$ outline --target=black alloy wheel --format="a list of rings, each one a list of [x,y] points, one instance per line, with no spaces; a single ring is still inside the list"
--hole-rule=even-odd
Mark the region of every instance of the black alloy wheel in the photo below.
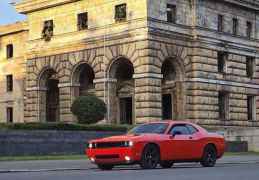
[[[216,163],[217,157],[217,153],[215,147],[211,145],[209,145],[205,147],[203,155],[201,162],[200,162],[203,167],[214,167]]]
[[[147,145],[144,149],[144,150],[142,154],[140,165],[143,169],[152,169],[156,168],[160,160],[160,154],[159,149],[156,145],[152,144]]]
[[[112,170],[112,169],[114,166],[113,165],[105,164],[99,164],[97,165],[99,169],[104,170]]]

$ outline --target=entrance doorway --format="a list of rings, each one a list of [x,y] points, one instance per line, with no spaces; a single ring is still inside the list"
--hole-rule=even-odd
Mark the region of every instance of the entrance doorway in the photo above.
[[[123,124],[132,124],[132,97],[129,97],[125,98],[120,98],[120,123]]]
[[[162,119],[164,120],[168,120],[172,119],[172,98],[171,94],[163,94],[162,97]]]
[[[58,112],[59,108],[59,92],[58,83],[59,81],[55,79],[48,79],[47,83],[47,87],[46,104],[46,121],[49,122],[54,122],[58,121],[59,117],[58,118],[59,114]]]

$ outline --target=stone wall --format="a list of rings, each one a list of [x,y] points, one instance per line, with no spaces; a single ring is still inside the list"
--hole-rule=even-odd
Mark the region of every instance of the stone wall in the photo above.
[[[115,135],[123,134],[123,132],[99,132],[91,131],[93,132],[81,131],[45,131],[40,130],[26,131],[18,130],[12,131],[8,131],[0,130],[0,156],[7,156],[30,155],[52,155],[75,154],[83,154],[86,147],[87,141],[92,139],[105,137]]]
[[[28,131],[22,130],[0,130],[0,156],[24,156],[29,155],[33,156],[40,155],[59,155],[80,154],[84,154],[85,149],[88,141],[94,139],[116,135],[124,134],[124,132],[120,132],[84,131],[62,131],[32,130]],[[258,140],[259,132],[257,131],[244,131],[240,130],[243,132],[231,131],[224,131],[225,136],[227,141],[226,151],[232,152],[251,151],[259,151],[259,144]],[[240,137],[241,133],[245,137]]]
[[[254,151],[258,152],[259,150],[259,130],[256,128],[241,128],[235,127],[237,128],[228,128],[222,129],[222,131],[224,134],[225,138],[229,141],[236,141],[241,142],[239,141],[246,142],[247,142],[248,150],[249,151]]]

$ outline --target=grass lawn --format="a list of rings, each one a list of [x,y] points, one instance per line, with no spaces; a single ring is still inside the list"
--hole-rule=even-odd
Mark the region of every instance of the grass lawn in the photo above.
[[[44,155],[40,156],[0,156],[0,161],[21,161],[38,160],[87,160],[87,157],[84,155]]]

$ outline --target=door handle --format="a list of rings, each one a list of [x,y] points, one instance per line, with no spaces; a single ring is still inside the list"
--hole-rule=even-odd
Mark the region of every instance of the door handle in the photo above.
[[[194,138],[190,136],[189,139],[193,139]]]

